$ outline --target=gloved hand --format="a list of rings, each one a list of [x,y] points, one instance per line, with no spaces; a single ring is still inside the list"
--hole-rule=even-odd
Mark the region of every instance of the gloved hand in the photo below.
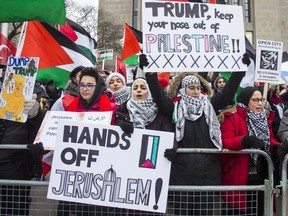
[[[28,144],[27,147],[29,149],[29,153],[35,158],[41,158],[39,157],[43,155],[48,152],[44,150],[43,143],[41,142],[33,144]]]
[[[266,149],[265,148],[265,143],[261,140],[258,138],[254,136],[244,136],[242,139],[242,144],[243,148],[247,149],[248,148],[258,148],[262,150]]]
[[[247,65],[248,67],[250,65],[251,61],[248,54],[246,53],[244,53],[242,59],[242,63]]]
[[[134,132],[134,127],[132,122],[122,121],[122,120],[118,122],[119,127],[120,126],[124,133],[131,134]]]
[[[29,118],[33,118],[38,114],[39,104],[36,100],[37,96],[38,95],[34,94],[33,95],[31,100],[25,100],[23,108],[23,113],[27,114]]]
[[[139,57],[139,68],[143,70],[143,66],[148,66],[149,64],[148,60],[145,54],[140,54]]]
[[[172,162],[175,161],[177,157],[177,153],[176,152],[177,150],[173,148],[169,149],[166,149],[164,153],[164,158],[165,156],[168,160]]]

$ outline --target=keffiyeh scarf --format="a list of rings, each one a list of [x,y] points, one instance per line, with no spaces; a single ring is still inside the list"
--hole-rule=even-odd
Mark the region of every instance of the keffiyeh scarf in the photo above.
[[[137,128],[145,128],[145,126],[151,123],[155,118],[158,112],[158,108],[156,104],[157,103],[154,103],[152,98],[148,98],[147,100],[143,101],[136,101],[131,98],[127,103],[127,108],[129,112],[130,120],[132,123],[133,121],[133,126]]]
[[[122,104],[128,100],[129,100],[131,94],[130,93],[130,88],[126,86],[122,86],[124,87],[119,90],[115,92],[114,93],[115,102],[117,105],[121,105]]]
[[[206,121],[209,127],[209,131],[210,137],[213,143],[218,149],[222,149],[222,143],[221,136],[220,125],[215,112],[207,97],[202,94],[201,93],[199,99],[186,95],[184,87],[179,92],[179,96],[182,98],[177,102],[175,103],[173,119],[176,124],[176,139],[178,142],[182,140],[184,136],[185,124],[185,120],[195,121],[202,116],[203,112],[205,113]]]
[[[237,105],[248,110],[248,114],[246,120],[246,122],[248,130],[248,134],[251,136],[255,136],[261,140],[265,143],[265,150],[268,154],[269,153],[270,137],[270,133],[268,123],[267,116],[264,110],[262,112],[258,114],[253,112],[250,108],[241,103],[238,103]]]

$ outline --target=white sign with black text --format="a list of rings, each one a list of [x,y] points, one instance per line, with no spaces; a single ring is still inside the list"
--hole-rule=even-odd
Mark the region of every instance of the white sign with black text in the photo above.
[[[143,69],[148,72],[180,72],[203,71],[247,71],[247,66],[243,64],[241,60],[245,50],[244,25],[242,7],[238,6],[213,4],[204,4],[184,2],[171,2],[147,0],[142,0],[142,11],[143,41],[143,53],[145,53],[150,64]]]
[[[57,144],[55,148],[47,198],[52,199],[76,202],[96,205],[148,211],[157,212],[165,212],[167,203],[170,168],[171,163],[164,156],[165,148],[173,148],[174,133],[139,129],[135,128],[132,135],[124,133],[119,126],[113,126],[95,125],[87,123],[65,121],[61,121],[58,126],[57,135]]]

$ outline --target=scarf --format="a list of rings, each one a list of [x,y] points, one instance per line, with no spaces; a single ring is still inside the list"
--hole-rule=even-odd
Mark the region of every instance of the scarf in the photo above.
[[[248,107],[241,103],[238,103],[237,105],[248,110],[248,114],[246,120],[247,127],[248,129],[248,133],[250,136],[254,136],[258,138],[264,142],[265,144],[265,151],[269,154],[270,137],[270,133],[268,123],[267,116],[264,110],[262,110],[262,112],[258,114],[254,112]]]
[[[154,103],[152,98],[148,98],[147,100],[143,101],[136,101],[131,98],[127,103],[127,108],[129,112],[130,121],[133,122],[133,126],[137,128],[144,128],[154,120],[158,112],[158,108],[155,102]]]
[[[115,102],[117,105],[121,105],[122,104],[128,100],[129,100],[130,96],[130,88],[126,86],[122,86],[124,87],[119,90],[115,92],[114,93]]]
[[[210,137],[213,143],[218,149],[222,149],[222,143],[221,136],[220,125],[215,112],[207,97],[202,94],[201,93],[199,99],[186,95],[185,88],[181,88],[179,91],[181,99],[177,102],[175,104],[174,110],[173,119],[176,124],[176,138],[177,142],[181,141],[184,136],[185,124],[185,120],[195,121],[201,117],[204,111],[206,122],[209,127],[209,131]]]

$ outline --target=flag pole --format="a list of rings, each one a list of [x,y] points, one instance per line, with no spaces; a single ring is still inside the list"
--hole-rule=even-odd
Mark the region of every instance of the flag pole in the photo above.
[[[8,23],[2,23],[1,26],[1,31],[2,35],[6,37],[7,39],[8,37]]]
[[[103,60],[102,63],[102,70],[104,70],[105,64],[105,60]]]
[[[27,26],[27,22],[23,22],[23,23],[19,39],[17,46],[17,50],[15,56],[16,57],[20,57],[20,50],[21,42],[23,38],[24,32]]]
[[[115,62],[115,72],[117,72],[117,57],[116,55]]]

